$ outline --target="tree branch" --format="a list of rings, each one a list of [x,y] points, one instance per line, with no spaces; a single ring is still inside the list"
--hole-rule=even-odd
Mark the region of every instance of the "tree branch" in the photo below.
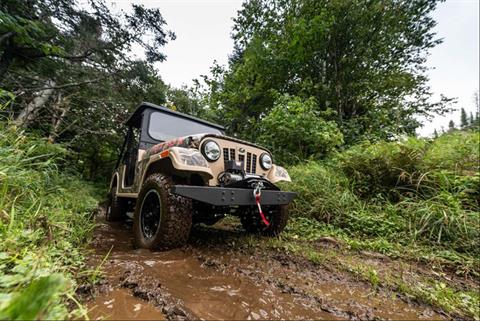
[[[99,77],[101,78],[97,78],[80,82],[77,82],[50,87],[36,87],[24,88],[21,90],[35,91],[47,89],[63,89],[65,88],[79,86],[87,84],[95,83],[100,81],[106,78],[107,77]]]

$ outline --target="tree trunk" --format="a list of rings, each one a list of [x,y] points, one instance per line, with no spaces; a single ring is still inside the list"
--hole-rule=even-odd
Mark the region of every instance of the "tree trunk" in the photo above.
[[[52,95],[53,95],[54,91],[55,82],[52,80],[48,80],[46,84],[44,89],[40,91],[38,95],[23,109],[17,117],[15,121],[16,124],[25,127],[33,120],[35,115],[40,108],[42,108]]]
[[[56,138],[57,138],[59,129],[65,117],[68,110],[68,107],[66,103],[66,99],[62,97],[62,93],[58,93],[57,101],[54,107],[52,121],[52,127],[49,135],[48,140],[50,143],[54,143]]]

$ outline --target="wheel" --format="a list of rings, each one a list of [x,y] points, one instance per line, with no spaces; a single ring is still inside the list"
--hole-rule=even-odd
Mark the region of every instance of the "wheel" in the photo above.
[[[279,234],[283,231],[287,224],[289,215],[288,205],[279,205],[273,206],[263,206],[262,209],[264,214],[266,218],[269,222],[269,226],[265,225],[261,218],[257,207],[247,207],[242,209],[240,215],[241,224],[246,231],[252,233],[260,233],[267,236],[275,236]]]
[[[192,204],[191,200],[171,193],[169,188],[174,184],[170,177],[159,174],[153,174],[147,178],[142,187],[136,204],[134,218],[133,227],[135,242],[138,247],[156,250],[165,250],[183,246],[187,242],[192,224]]]
[[[107,207],[105,215],[107,221],[111,222],[115,221],[119,221],[125,219],[127,210],[127,201],[123,198],[117,196],[116,190],[116,186],[113,186],[109,194],[109,204]]]

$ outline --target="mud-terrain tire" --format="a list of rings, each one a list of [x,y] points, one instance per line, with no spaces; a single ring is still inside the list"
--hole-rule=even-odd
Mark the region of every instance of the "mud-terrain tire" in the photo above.
[[[157,173],[149,176],[145,181],[141,189],[136,203],[133,226],[134,237],[136,246],[142,248],[147,248],[153,250],[166,250],[183,246],[187,242],[190,232],[192,224],[192,200],[171,193],[170,189],[174,184],[171,178],[161,174]]]
[[[269,222],[269,226],[265,226],[260,216],[256,207],[249,207],[244,209],[240,215],[240,220],[243,227],[247,232],[252,233],[260,233],[266,236],[275,236],[279,234],[283,231],[286,226],[288,221],[289,215],[288,205],[277,205],[275,206],[263,206],[262,209],[266,217]]]
[[[110,191],[108,205],[106,209],[105,216],[107,221],[111,222],[120,221],[125,219],[128,206],[127,200],[123,198],[117,196],[116,190],[116,186],[113,186]]]

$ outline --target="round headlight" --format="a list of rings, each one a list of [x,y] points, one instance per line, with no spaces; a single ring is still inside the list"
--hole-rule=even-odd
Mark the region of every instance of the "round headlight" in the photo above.
[[[272,167],[272,159],[270,155],[266,153],[265,153],[261,155],[260,160],[260,164],[263,169],[268,170]]]
[[[203,144],[203,149],[202,151],[207,160],[211,161],[215,161],[219,159],[220,155],[220,149],[219,145],[215,142],[211,140],[209,140]]]

